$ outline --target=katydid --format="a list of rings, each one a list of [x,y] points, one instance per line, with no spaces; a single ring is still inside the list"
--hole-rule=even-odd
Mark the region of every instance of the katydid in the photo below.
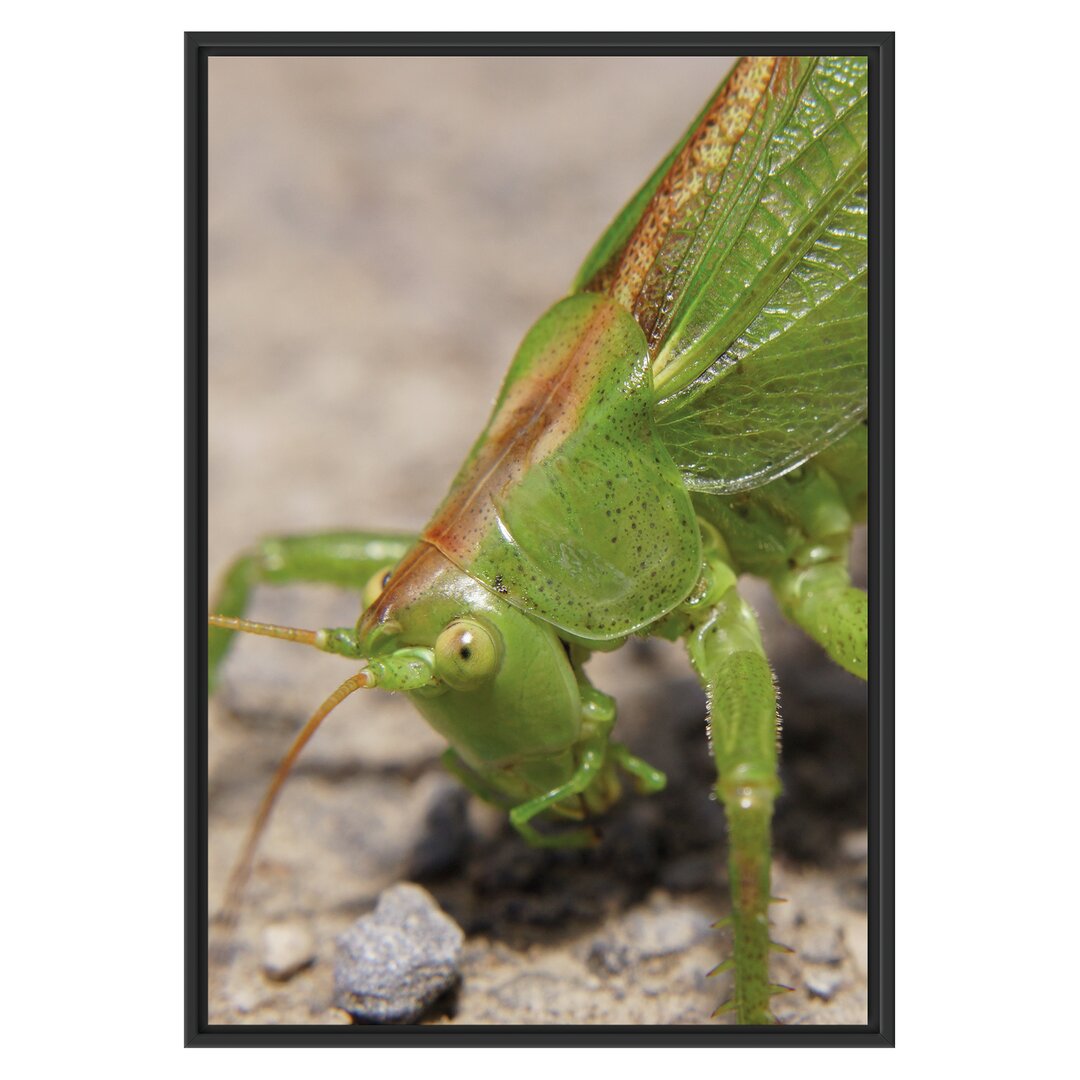
[[[683,642],[708,699],[708,733],[729,830],[733,944],[730,1010],[740,1024],[770,1023],[775,985],[769,975],[770,823],[778,784],[776,688],[753,613],[735,589],[741,573],[767,580],[784,611],[845,669],[867,677],[866,597],[851,585],[846,559],[852,526],[866,515],[866,59],[858,57],[748,57],[740,61],[670,153],[593,248],[565,296],[536,322],[517,351],[490,417],[443,501],[419,536],[354,532],[269,539],[233,563],[212,605],[208,672],[213,683],[235,629],[301,642],[361,663],[306,724],[263,801],[236,883],[291,762],[328,711],[358,688],[402,691],[449,744],[444,762],[475,794],[502,807],[527,843],[556,847],[586,847],[596,840],[591,823],[613,805],[624,777],[643,795],[663,788],[664,775],[613,739],[615,702],[590,684],[583,667],[592,652],[617,648],[635,634]],[[362,612],[355,627],[310,631],[253,623],[244,617],[255,585],[328,582],[362,591]]]

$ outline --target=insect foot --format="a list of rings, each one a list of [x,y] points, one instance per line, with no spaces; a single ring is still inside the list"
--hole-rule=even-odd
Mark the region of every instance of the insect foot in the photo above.
[[[418,1019],[430,1005],[459,981],[464,932],[439,906],[425,889],[405,882],[394,886],[382,893],[373,912],[358,919],[339,939],[334,975],[336,1004],[361,1023],[410,1023]]]

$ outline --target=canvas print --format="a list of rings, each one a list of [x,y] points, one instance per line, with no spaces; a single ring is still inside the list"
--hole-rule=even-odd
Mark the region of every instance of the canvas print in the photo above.
[[[209,866],[209,1022],[221,1025],[866,1025],[868,1021],[867,747],[868,97],[865,55],[736,57],[212,56],[209,61],[208,156]]]

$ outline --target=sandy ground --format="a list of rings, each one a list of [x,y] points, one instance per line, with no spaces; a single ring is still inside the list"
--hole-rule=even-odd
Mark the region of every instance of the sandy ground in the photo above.
[[[673,60],[259,59],[215,58],[210,61],[210,566],[212,577],[257,536],[350,527],[415,530],[427,519],[484,420],[515,346],[534,319],[563,293],[587,248],[705,100],[727,67],[719,57]],[[728,989],[705,974],[727,954],[724,935],[709,926],[727,910],[722,814],[711,800],[703,699],[678,648],[637,642],[591,664],[593,681],[619,698],[621,739],[670,775],[669,790],[653,799],[629,798],[610,816],[596,852],[547,853],[528,850],[499,815],[463,794],[437,763],[443,745],[402,700],[375,694],[348,700],[310,746],[263,842],[231,962],[211,972],[212,1023],[349,1023],[332,1004],[333,939],[392,882],[422,883],[467,932],[461,986],[427,1015],[428,1023],[705,1023]],[[776,980],[797,988],[775,1002],[786,1023],[866,1022],[866,690],[773,616],[768,597],[748,583],[783,690],[785,794],[777,813],[776,937],[797,950],[774,961]],[[231,656],[210,715],[210,911],[219,908],[225,876],[265,781],[293,732],[348,671],[343,661],[275,642],[244,638]],[[344,625],[356,620],[356,599],[320,587],[260,591],[253,616],[299,626]],[[264,975],[268,927],[289,927],[313,961],[288,981]]]

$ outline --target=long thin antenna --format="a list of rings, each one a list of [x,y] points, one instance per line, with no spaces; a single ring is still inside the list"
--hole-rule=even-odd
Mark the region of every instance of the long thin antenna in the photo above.
[[[210,626],[223,629],[242,632],[292,641],[319,647],[319,631],[267,624],[230,616],[210,614],[207,619]]]
[[[225,895],[225,901],[219,918],[227,933],[234,928],[238,919],[242,894],[250,875],[256,849],[280,790],[299,755],[326,716],[346,698],[357,690],[375,685],[374,675],[365,669],[347,679],[323,703],[300,730],[278,767],[265,792],[243,848],[231,872]],[[315,633],[310,631],[297,631],[297,633]]]

